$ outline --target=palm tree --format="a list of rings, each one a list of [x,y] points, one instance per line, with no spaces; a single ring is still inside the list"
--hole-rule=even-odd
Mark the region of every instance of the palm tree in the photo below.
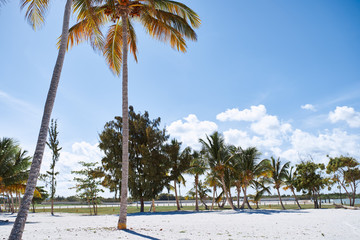
[[[68,43],[68,33],[72,0],[66,0],[63,22],[62,33],[58,54],[46,100],[43,114],[38,138],[28,179],[24,196],[18,213],[9,237],[10,240],[21,239],[24,229],[30,205],[31,204],[37,181],[39,174],[44,151],[47,137],[47,133],[58,86],[65,56],[67,41]],[[21,0],[22,9],[27,6],[26,17],[28,21],[34,29],[44,23],[44,17],[48,8],[49,1],[35,0]]]
[[[293,166],[291,166],[290,170],[287,171],[286,174],[284,181],[285,187],[284,185],[283,189],[286,190],[290,189],[292,192],[294,196],[294,197],[299,209],[301,209],[301,206],[298,201],[297,197],[295,193],[295,189],[294,185],[295,177],[293,173]]]
[[[272,183],[275,186],[273,186],[277,191],[281,205],[283,210],[286,210],[283,204],[279,190],[281,186],[284,182],[286,178],[287,174],[287,169],[289,168],[290,162],[287,162],[283,165],[281,165],[281,163],[280,158],[276,159],[276,161],[274,157],[271,157],[271,162],[268,160],[266,160],[268,163],[270,179]]]
[[[261,177],[262,178],[258,179],[257,180],[252,182],[251,186],[256,192],[254,196],[253,202],[256,204],[256,208],[259,209],[259,205],[258,204],[261,199],[265,193],[271,194],[269,187],[265,186],[266,183],[268,183],[268,179],[265,177]]]
[[[199,153],[200,152],[194,151],[192,155],[193,157],[193,159],[190,164],[190,167],[187,172],[188,173],[192,175],[194,175],[195,185],[195,196],[196,200],[195,205],[195,210],[198,211],[199,211],[198,202],[198,193],[199,187],[198,189],[199,181],[199,176],[204,174],[207,169],[205,161],[202,159]]]
[[[84,8],[80,0],[79,5],[76,9],[78,12],[78,23],[70,29],[69,45],[77,44],[85,40],[89,41],[94,48],[100,49],[103,53],[111,69],[115,74],[119,75],[122,68],[122,105],[123,127],[122,156],[121,204],[118,225],[118,229],[126,229],[127,203],[128,181],[128,144],[129,136],[128,113],[128,67],[127,63],[128,53],[128,47],[130,47],[130,51],[137,61],[137,53],[136,34],[133,25],[133,21],[137,21],[141,23],[149,34],[156,39],[170,43],[171,47],[179,51],[186,52],[186,45],[185,38],[196,41],[197,37],[193,28],[197,28],[200,24],[200,20],[197,14],[184,4],[175,1],[165,0],[99,0],[94,2],[90,8]],[[113,22],[110,26],[105,39],[99,28],[109,22]]]
[[[245,202],[250,210],[251,208],[248,199],[247,194],[247,190],[250,185],[259,177],[265,175],[267,170],[266,167],[266,161],[258,162],[259,158],[261,154],[256,147],[250,147],[246,149],[240,149],[234,158],[237,163],[235,166],[235,170],[237,173],[238,179],[241,183],[244,196],[244,199],[242,204],[241,209],[244,209]]]
[[[178,211],[180,210],[180,206],[179,199],[177,191],[177,183],[182,183],[186,182],[182,174],[186,172],[188,170],[192,156],[191,155],[191,149],[188,147],[181,151],[181,143],[179,142],[175,139],[173,139],[170,144],[165,145],[164,150],[170,163],[171,169],[169,174],[170,178],[174,183],[173,188],[175,193],[175,197]]]
[[[219,178],[221,182],[223,190],[225,194],[227,200],[232,209],[236,209],[229,195],[229,190],[227,186],[230,184],[226,184],[225,177],[227,173],[232,166],[231,161],[232,159],[230,154],[229,147],[224,144],[224,139],[218,132],[214,132],[211,136],[206,136],[206,141],[200,138],[199,140],[202,145],[202,151],[207,162],[211,170],[214,171]]]

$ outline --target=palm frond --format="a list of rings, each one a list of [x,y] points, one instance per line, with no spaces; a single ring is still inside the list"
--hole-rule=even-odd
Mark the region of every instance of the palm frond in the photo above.
[[[35,31],[37,27],[41,27],[44,24],[45,20],[45,16],[48,9],[49,1],[50,0],[20,0],[21,8],[22,9],[27,7],[26,13],[25,14],[25,18]]]
[[[103,53],[110,68],[114,73],[114,74],[118,75],[120,74],[122,59],[122,24],[120,20],[117,21],[117,22],[109,27],[106,38]]]

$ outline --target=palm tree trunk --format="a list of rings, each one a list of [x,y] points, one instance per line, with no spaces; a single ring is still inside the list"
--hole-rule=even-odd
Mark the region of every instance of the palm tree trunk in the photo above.
[[[62,33],[60,42],[60,46],[50,85],[44,109],[40,130],[36,147],[31,166],[24,196],[18,213],[10,235],[8,240],[20,240],[22,237],[29,209],[33,196],[39,174],[44,151],[51,115],[54,104],[61,73],[66,51],[69,32],[69,26],[71,10],[71,0],[67,0],[66,2],[63,21]]]
[[[198,202],[198,175],[196,175],[195,178],[195,201],[196,199],[195,206],[195,210],[198,211],[199,211]]]
[[[54,215],[53,207],[54,203],[54,192],[55,194],[54,188],[54,184],[55,186],[54,181],[54,167],[52,170],[52,177],[51,181],[52,179],[51,186],[51,215]]]
[[[155,204],[155,200],[153,198],[152,200],[152,212],[156,212]]]
[[[283,204],[280,193],[279,188],[276,188],[278,193],[279,199],[280,202],[283,210],[287,210],[286,209]]]
[[[179,200],[177,192],[177,188],[176,184],[177,186],[177,182],[178,181],[174,180],[174,185],[175,197],[177,206],[177,210],[180,211],[180,207]]]
[[[215,201],[216,196],[215,198],[216,190],[216,185],[214,185],[213,188],[213,196],[211,210],[212,211],[214,207]]]
[[[128,151],[129,133],[128,106],[128,67],[127,63],[128,57],[128,46],[127,42],[128,34],[128,13],[124,10],[121,17],[122,19],[122,40],[123,44],[122,73],[122,121],[123,127],[122,150],[122,167],[121,196],[121,200],[120,213],[118,223],[118,229],[126,229],[127,213],[127,206],[128,184],[128,179],[129,157]]]
[[[298,201],[297,197],[293,188],[291,189],[294,196],[294,197],[299,209],[302,209],[301,206]]]
[[[224,178],[224,176],[221,176],[221,180],[223,187],[226,197],[227,200],[232,209],[235,210],[235,206],[233,204],[232,199],[229,198],[229,194],[227,190]]]
[[[241,188],[239,187],[237,187],[237,208],[240,208],[240,196]]]

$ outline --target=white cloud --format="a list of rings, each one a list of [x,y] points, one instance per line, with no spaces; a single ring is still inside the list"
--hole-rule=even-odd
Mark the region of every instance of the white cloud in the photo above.
[[[218,129],[216,123],[209,121],[202,121],[198,120],[197,115],[191,114],[187,117],[183,119],[186,121],[179,120],[172,123],[170,125],[167,129],[171,137],[174,137],[180,140],[184,145],[189,146],[193,148],[199,148],[200,146],[199,142],[199,138],[204,138],[206,134],[209,135]]]
[[[270,115],[266,115],[258,121],[254,123],[251,124],[251,130],[260,135],[268,136],[268,137],[272,136],[276,136],[290,132],[291,132],[291,125],[287,123],[282,123],[278,120],[277,116]]]
[[[312,104],[304,104],[306,105],[302,105],[301,108],[307,110],[314,111],[315,113],[316,109]]]
[[[36,116],[40,114],[41,112],[40,110],[27,102],[12,96],[9,94],[0,90],[0,101],[5,103],[5,104],[9,105],[14,108],[15,108],[19,111],[24,112],[28,114],[31,114]]]
[[[335,123],[339,121],[346,121],[349,126],[353,128],[357,128],[360,127],[360,112],[356,112],[353,107],[342,106],[344,107],[336,107],[335,111],[329,113],[329,120],[333,123]]]
[[[260,105],[256,106],[251,106],[250,109],[245,109],[241,111],[239,109],[235,108],[226,110],[226,111],[221,113],[216,116],[216,119],[223,122],[226,121],[249,121],[251,122],[259,120],[266,115],[266,109],[264,105]]]

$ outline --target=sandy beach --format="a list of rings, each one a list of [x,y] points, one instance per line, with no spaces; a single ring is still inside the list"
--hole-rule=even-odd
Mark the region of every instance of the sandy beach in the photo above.
[[[117,215],[90,216],[71,214],[59,214],[52,216],[48,213],[29,214],[24,234],[23,239],[136,239],[360,239],[360,211],[340,209],[309,209],[305,210],[289,210],[285,211],[273,210],[218,211],[210,212],[174,212],[160,213],[130,214],[128,218],[129,231],[116,231]],[[16,215],[0,214],[0,239],[7,239]]]

